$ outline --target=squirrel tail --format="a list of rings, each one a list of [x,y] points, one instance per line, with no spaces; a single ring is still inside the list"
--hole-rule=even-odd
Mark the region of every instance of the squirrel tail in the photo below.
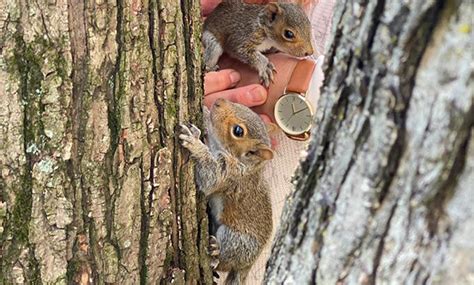
[[[245,281],[250,269],[251,268],[248,268],[239,270],[233,269],[229,271],[227,277],[225,281],[225,285],[241,285],[245,284]]]

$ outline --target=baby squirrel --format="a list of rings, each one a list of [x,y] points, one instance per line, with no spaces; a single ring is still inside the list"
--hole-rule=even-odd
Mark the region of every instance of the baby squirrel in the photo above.
[[[230,56],[248,65],[257,70],[262,83],[267,87],[273,79],[274,65],[261,52],[269,52],[280,51],[296,57],[308,56],[314,53],[311,41],[311,23],[302,8],[298,4],[288,3],[270,3],[265,5],[244,3],[239,0],[223,0],[206,19],[204,23],[203,41],[204,51],[204,59],[207,70],[216,70],[219,57],[225,52]]]
[[[207,128],[208,146],[199,139],[201,132],[194,124],[189,126],[182,125],[179,137],[182,141],[182,146],[189,150],[191,157],[195,162],[196,183],[199,190],[205,192],[210,210],[211,233],[210,248],[217,249],[215,253],[218,259],[217,271],[229,271],[225,284],[243,284],[251,267],[270,237],[272,230],[272,212],[269,188],[263,176],[263,170],[265,162],[273,158],[268,130],[266,125],[257,114],[245,106],[220,98],[214,104],[205,118]]]

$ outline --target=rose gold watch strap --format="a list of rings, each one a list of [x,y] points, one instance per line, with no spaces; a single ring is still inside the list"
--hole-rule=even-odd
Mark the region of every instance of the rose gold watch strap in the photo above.
[[[313,72],[316,64],[314,60],[308,59],[302,59],[297,63],[289,81],[287,87],[286,92],[296,92],[305,95],[309,87],[309,83],[311,82]]]

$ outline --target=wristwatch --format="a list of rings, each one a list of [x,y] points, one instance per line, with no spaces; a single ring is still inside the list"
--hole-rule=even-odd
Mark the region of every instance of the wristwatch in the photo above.
[[[277,101],[274,108],[274,114],[276,122],[278,125],[289,138],[302,141],[307,140],[310,136],[310,131],[313,119],[314,110],[313,107],[306,97],[308,89],[316,63],[310,59],[301,59],[296,65],[291,76],[284,93]]]

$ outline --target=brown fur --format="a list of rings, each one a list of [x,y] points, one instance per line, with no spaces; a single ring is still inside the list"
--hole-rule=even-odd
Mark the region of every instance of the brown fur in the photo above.
[[[270,199],[267,185],[258,185],[266,182],[251,180],[249,176],[249,180],[245,180],[242,184],[237,186],[241,191],[236,191],[238,189],[228,189],[236,192],[224,196],[224,209],[220,218],[220,222],[239,232],[245,232],[255,237],[261,244],[265,244],[272,230],[272,212]],[[252,191],[242,191],[246,188]],[[250,186],[244,184],[254,184]]]
[[[182,141],[182,145],[189,150],[196,163],[195,171],[198,188],[205,193],[209,200],[209,205],[211,212],[211,223],[215,229],[211,233],[215,238],[220,249],[218,256],[219,261],[218,270],[230,271],[226,284],[243,284],[250,268],[269,239],[272,231],[272,213],[270,195],[268,186],[263,176],[263,167],[266,161],[273,158],[273,152],[270,147],[270,140],[268,134],[269,129],[256,113],[246,107],[223,99],[218,99],[211,110],[209,118],[206,118],[208,135],[208,147],[199,140],[200,132],[195,126],[188,127],[182,126],[183,130],[179,136]],[[243,130],[243,134],[240,138],[232,134],[234,125],[239,125]]]
[[[205,21],[204,26],[203,42],[205,49],[204,57],[207,69],[212,70],[216,68],[217,60],[223,52],[249,65],[258,71],[261,78],[267,86],[273,78],[274,67],[262,53],[273,49],[298,57],[310,55],[314,52],[311,40],[311,24],[300,5],[288,3],[270,3],[266,5],[248,4],[237,1],[222,1]],[[294,34],[294,38],[289,39],[284,36],[285,30],[289,30]]]

